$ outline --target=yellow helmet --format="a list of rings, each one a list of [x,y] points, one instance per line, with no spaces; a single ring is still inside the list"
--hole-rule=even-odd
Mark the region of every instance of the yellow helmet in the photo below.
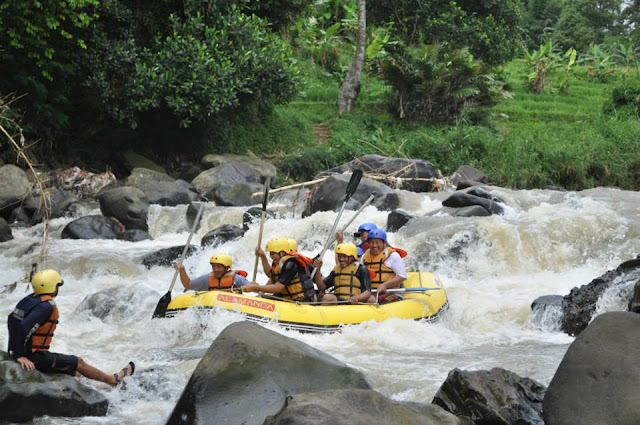
[[[232,257],[229,255],[225,253],[215,253],[210,259],[210,264],[219,264],[223,265],[228,268],[232,268]]]
[[[288,238],[289,244],[290,246],[290,250],[297,251],[298,249],[298,245],[296,240],[292,238]]]
[[[281,238],[275,238],[270,240],[266,245],[266,252],[274,252],[278,253],[282,251],[289,253],[291,249],[289,239],[280,237]]]
[[[357,247],[352,243],[341,243],[336,246],[335,253],[338,254],[343,254],[349,256],[353,256],[355,260],[356,259],[358,258],[358,254]]]
[[[63,281],[62,277],[59,272],[52,269],[46,269],[35,274],[31,280],[32,285],[34,290],[34,294],[38,295],[43,294],[52,294],[56,292],[58,286],[63,286]]]

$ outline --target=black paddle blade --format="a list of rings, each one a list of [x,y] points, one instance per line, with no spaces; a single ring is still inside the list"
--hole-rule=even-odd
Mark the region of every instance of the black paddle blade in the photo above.
[[[169,291],[160,299],[153,314],[152,318],[164,318],[166,313],[167,308],[171,301],[171,292]]]
[[[264,189],[262,205],[262,210],[266,212],[267,207],[267,203],[269,191],[270,181],[270,177],[267,177],[265,182],[264,185]]]
[[[353,173],[347,186],[346,191],[345,201],[349,199],[355,192],[363,175],[363,173],[361,169],[356,169]]]

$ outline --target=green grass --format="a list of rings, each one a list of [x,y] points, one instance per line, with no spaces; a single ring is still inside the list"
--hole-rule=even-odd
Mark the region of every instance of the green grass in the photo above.
[[[355,114],[337,118],[337,98],[340,82],[338,77],[308,64],[303,68],[303,86],[299,97],[287,105],[277,107],[272,117],[257,125],[249,125],[243,120],[238,121],[241,129],[226,132],[225,140],[237,151],[247,148],[274,161],[285,174],[285,181],[302,181],[310,179],[317,173],[368,153],[400,157],[427,159],[439,167],[445,176],[464,164],[475,166],[488,174],[493,184],[516,188],[538,188],[555,185],[577,190],[598,186],[616,186],[627,189],[640,189],[640,120],[636,118],[617,118],[603,113],[603,108],[618,78],[606,84],[594,81],[583,68],[578,67],[567,94],[559,94],[552,85],[546,93],[534,94],[527,91],[525,63],[516,59],[504,68],[512,97],[484,110],[489,118],[482,126],[464,123],[448,127],[434,128],[417,125],[397,119],[387,112],[385,104],[390,88],[375,78],[364,79]]]

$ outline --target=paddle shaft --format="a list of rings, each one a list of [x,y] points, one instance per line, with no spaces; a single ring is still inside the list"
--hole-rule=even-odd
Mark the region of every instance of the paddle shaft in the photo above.
[[[355,213],[351,219],[344,225],[340,231],[340,233],[344,233],[348,227],[367,206],[372,202],[376,195],[372,194],[365,202]],[[330,243],[331,245],[336,239],[335,234],[334,233]]]
[[[264,184],[262,208],[261,218],[258,237],[257,248],[260,248],[262,240],[265,218],[266,218],[266,210],[269,191],[270,181],[270,177],[267,177]],[[256,281],[259,258],[256,254],[253,273],[253,277],[252,281],[254,282]]]
[[[392,293],[411,292],[422,292],[434,290],[440,290],[443,288],[437,287],[414,287],[412,288],[394,288],[386,289],[386,292]],[[377,293],[379,291],[375,290],[370,291],[373,293]]]
[[[200,207],[197,214],[195,219],[190,233],[185,246],[181,255],[180,264],[182,264],[186,256],[186,254],[190,245],[191,240],[194,234],[200,220],[202,214],[204,210],[204,202]],[[179,274],[178,269],[174,273],[170,287],[167,293],[171,293],[176,281]]]

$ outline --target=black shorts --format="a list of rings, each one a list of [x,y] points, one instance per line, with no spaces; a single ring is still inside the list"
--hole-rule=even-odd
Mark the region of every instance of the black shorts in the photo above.
[[[34,363],[36,369],[44,373],[61,373],[75,376],[78,365],[78,357],[71,355],[60,354],[47,351],[37,351],[26,356]]]

